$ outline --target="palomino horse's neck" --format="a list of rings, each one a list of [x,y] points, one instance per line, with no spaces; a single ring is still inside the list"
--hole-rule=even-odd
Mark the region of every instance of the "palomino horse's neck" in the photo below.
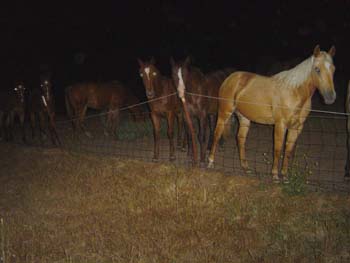
[[[312,96],[316,88],[313,83],[312,74],[312,70],[314,59],[313,55],[293,68],[289,70],[283,71],[272,76],[273,79],[277,81],[281,89],[294,89],[299,90],[305,94],[305,96]]]

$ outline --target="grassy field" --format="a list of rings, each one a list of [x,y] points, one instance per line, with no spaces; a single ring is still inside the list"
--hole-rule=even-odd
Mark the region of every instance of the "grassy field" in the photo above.
[[[350,262],[350,195],[331,193],[309,193],[304,190],[293,195],[293,191],[286,191],[279,185],[268,184],[252,178],[230,176],[198,169],[186,169],[160,164],[147,163],[101,156],[63,152],[56,149],[25,148],[8,144],[0,144],[0,251],[2,262],[226,262]]]

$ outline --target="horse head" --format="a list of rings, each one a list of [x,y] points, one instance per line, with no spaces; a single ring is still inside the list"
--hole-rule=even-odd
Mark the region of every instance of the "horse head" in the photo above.
[[[23,82],[21,81],[16,81],[15,84],[15,86],[13,90],[18,100],[23,104],[24,104],[25,100],[25,93],[26,89]]]
[[[336,93],[334,87],[333,76],[335,71],[335,67],[333,63],[333,59],[336,50],[333,45],[328,52],[321,51],[319,46],[317,45],[314,50],[313,54],[312,77],[315,84],[319,91],[323,97],[326,104],[331,104],[335,101],[336,97]]]
[[[145,62],[138,58],[138,62],[140,67],[139,72],[145,87],[146,91],[146,95],[148,99],[153,99],[156,95],[155,89],[157,80],[158,80],[160,76],[160,72],[159,71],[156,67],[154,58],[153,58],[149,61]]]
[[[179,62],[175,62],[173,58],[170,58],[170,62],[172,70],[172,78],[177,89],[179,96],[183,101],[184,99],[184,94],[186,89],[186,85],[185,85],[188,79],[189,72],[189,68],[191,61],[190,57],[186,57],[185,61]]]
[[[46,106],[49,104],[51,104],[51,102],[53,99],[52,88],[52,84],[49,78],[48,78],[42,77],[44,78],[40,78],[40,89],[43,102],[45,105]]]

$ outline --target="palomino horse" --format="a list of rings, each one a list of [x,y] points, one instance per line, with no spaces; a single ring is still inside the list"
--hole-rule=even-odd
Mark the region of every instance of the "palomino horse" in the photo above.
[[[120,108],[128,106],[130,103],[135,104],[138,100],[123,84],[118,81],[113,81],[109,82],[97,82],[77,83],[66,88],[65,93],[65,98],[67,113],[72,120],[73,126],[75,133],[78,131],[82,131],[89,137],[93,137],[85,128],[83,124],[87,108],[90,108],[98,110],[107,110],[107,124],[104,132],[107,137],[110,134],[117,136],[116,130],[119,119],[119,114]],[[128,110],[137,115],[136,116],[141,115],[141,109],[138,107],[132,107]]]
[[[30,117],[31,126],[32,132],[32,137],[35,138],[35,131],[36,121],[38,117],[39,129],[39,134],[41,141],[46,135],[46,124],[50,134],[51,140],[54,145],[58,145],[61,144],[56,130],[55,117],[55,106],[53,93],[52,88],[52,84],[49,77],[40,76],[40,87],[37,87],[32,90],[29,95],[29,101],[28,106]]]
[[[138,58],[138,62],[140,67],[140,75],[144,83],[146,94],[151,112],[151,118],[153,126],[154,136],[154,153],[153,160],[157,161],[159,157],[159,144],[160,136],[161,118],[165,117],[167,121],[167,133],[169,141],[170,153],[170,160],[175,160],[175,150],[173,134],[174,134],[174,130],[175,118],[177,118],[178,127],[177,138],[177,143],[179,147],[181,147],[181,143],[183,122],[181,102],[176,94],[176,89],[171,78],[168,78],[162,75],[155,65],[154,59],[153,58],[149,61],[144,62]]]
[[[238,141],[241,165],[246,171],[248,168],[245,152],[245,144],[251,121],[264,124],[269,124],[274,125],[274,157],[272,171],[273,179],[278,181],[279,167],[279,160],[283,145],[286,132],[288,131],[286,141],[284,158],[281,172],[282,176],[286,176],[288,167],[288,162],[291,156],[296,141],[302,130],[305,121],[311,110],[311,97],[317,88],[323,97],[326,104],[332,104],[336,98],[336,93],[334,89],[333,76],[335,69],[332,58],[335,54],[335,49],[333,46],[328,52],[320,51],[319,45],[314,48],[313,55],[292,69],[279,73],[270,77],[266,77],[247,72],[236,72],[232,74],[225,80],[220,89],[219,96],[219,106],[218,119],[215,131],[214,140],[209,157],[209,167],[213,166],[214,156],[218,141],[222,134],[224,125],[234,111],[237,113],[239,121]]]
[[[16,81],[13,89],[9,91],[3,92],[0,95],[0,122],[1,128],[4,132],[5,138],[7,140],[13,140],[13,129],[15,117],[18,116],[22,132],[22,139],[25,143],[26,139],[24,123],[25,115],[25,89],[24,83],[20,81]]]
[[[218,98],[219,88],[228,75],[235,71],[234,69],[228,68],[211,72],[204,75],[198,68],[190,66],[190,59],[188,56],[183,63],[176,64],[172,58],[170,60],[172,67],[172,76],[178,90],[180,98],[183,97],[189,106],[190,114],[192,118],[197,118],[199,122],[199,132],[198,139],[200,144],[201,154],[200,159],[202,163],[205,161],[205,157],[207,146],[211,146],[214,132],[214,128],[217,115],[218,105],[217,96]],[[191,138],[187,129],[189,151],[191,148]],[[207,127],[207,121],[209,125],[209,142],[206,137]],[[224,129],[229,129],[231,125],[226,125]]]

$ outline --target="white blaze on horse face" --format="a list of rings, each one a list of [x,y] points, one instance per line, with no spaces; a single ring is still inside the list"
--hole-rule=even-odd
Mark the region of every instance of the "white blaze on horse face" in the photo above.
[[[144,69],[148,79],[149,81],[149,77],[150,69],[151,68],[147,67]]]
[[[178,75],[179,81],[178,86],[177,88],[180,99],[184,102],[185,102],[185,95],[184,97],[185,90],[185,86],[182,76],[182,70],[180,67],[178,71]]]
[[[45,106],[46,107],[47,107],[47,103],[45,98],[46,97],[42,96],[42,100]]]

